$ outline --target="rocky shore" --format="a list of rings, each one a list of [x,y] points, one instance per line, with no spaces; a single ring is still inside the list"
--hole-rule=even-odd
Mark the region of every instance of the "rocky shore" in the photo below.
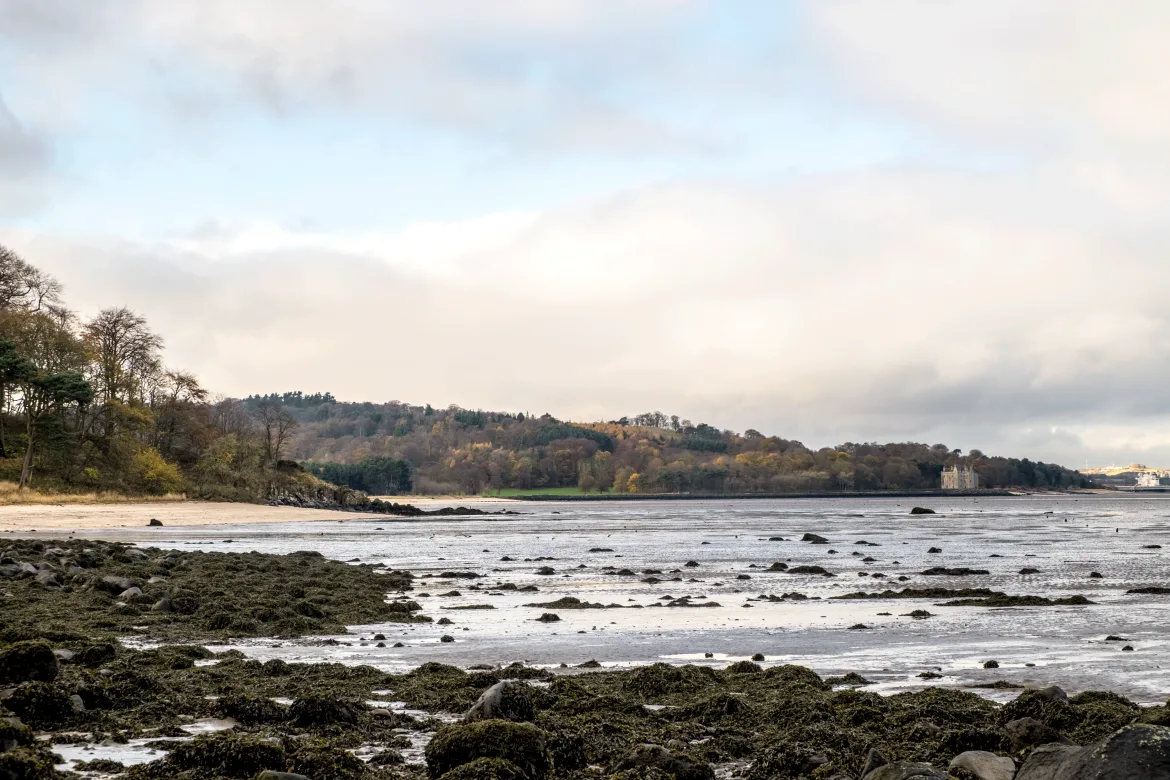
[[[1140,706],[1108,691],[1069,695],[1058,688],[1029,689],[1002,706],[963,689],[933,688],[886,697],[867,691],[859,674],[825,679],[802,667],[743,661],[723,669],[662,664],[602,671],[595,662],[558,670],[514,665],[461,668],[431,662],[405,674],[390,674],[371,667],[252,660],[237,650],[215,653],[203,647],[230,638],[344,633],[346,625],[430,621],[410,595],[415,579],[410,573],[331,561],[311,552],[278,555],[170,551],[91,541],[15,541],[0,546],[0,778],[116,777],[131,780],[248,778],[332,780],[427,777],[431,780],[544,780],[548,778],[641,780],[794,779],[903,780],[946,777],[985,780],[1066,780],[1170,777],[1170,709]],[[116,747],[148,752],[150,760],[128,766],[103,756]],[[65,748],[91,750],[92,759],[59,772]]]

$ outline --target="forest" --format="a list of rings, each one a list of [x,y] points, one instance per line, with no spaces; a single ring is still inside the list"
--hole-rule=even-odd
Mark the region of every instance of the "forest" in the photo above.
[[[328,392],[282,392],[235,399],[212,395],[192,373],[165,365],[163,340],[140,315],[124,307],[106,308],[85,320],[67,307],[60,283],[13,252],[0,245],[0,478],[43,491],[151,495],[178,493],[200,499],[262,501],[286,495],[334,498],[355,490],[369,495],[447,494],[564,489],[621,494],[672,493],[732,494],[937,489],[944,466],[974,466],[985,487],[1062,488],[1091,486],[1082,474],[1054,465],[917,443],[850,443],[818,449],[751,429],[740,433],[656,412],[588,423],[510,413],[402,403],[343,402]]]
[[[1065,489],[1093,486],[1082,474],[1056,465],[1022,459],[988,456],[977,449],[964,453],[941,444],[893,443],[850,443],[819,449],[750,429],[741,434],[654,411],[604,422],[567,423],[546,415],[528,418],[520,414],[391,403],[342,403],[328,394],[313,396],[313,403],[300,402],[309,396],[294,394],[249,397],[247,404],[295,399],[288,407],[299,423],[288,454],[317,474],[341,479],[340,464],[359,470],[376,463],[399,462],[402,473],[409,469],[414,491],[425,494],[475,494],[486,492],[564,488],[616,493],[693,493],[734,494],[938,489],[945,466],[972,466],[980,475],[982,485],[991,488]],[[356,481],[343,481],[352,488],[363,489]]]

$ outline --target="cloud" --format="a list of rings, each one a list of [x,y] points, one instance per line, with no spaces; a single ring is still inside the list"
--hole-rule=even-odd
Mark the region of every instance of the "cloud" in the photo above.
[[[658,58],[679,57],[664,35],[698,3],[687,0],[629,0],[620,4],[579,0],[499,0],[488,5],[470,0],[422,4],[408,0],[351,0],[325,4],[308,0],[207,0],[203,2],[156,3],[149,0],[90,0],[80,14],[70,3],[0,0],[0,39],[10,50],[8,57],[60,93],[77,95],[84,83],[106,89],[115,83],[142,105],[169,112],[177,122],[213,121],[244,104],[287,117],[323,108],[365,113],[495,136],[498,143],[648,151],[665,140],[677,144],[693,143],[642,113],[635,102],[616,96],[615,84],[636,81]]]
[[[12,112],[0,95],[0,213],[17,210],[26,207],[38,197],[42,177],[47,176],[52,160],[51,146],[47,138],[25,127]]]
[[[22,243],[26,255],[60,276],[84,310],[122,302],[142,311],[167,336],[173,362],[195,369],[216,389],[238,394],[279,389],[330,390],[343,398],[448,403],[555,413],[582,419],[606,418],[654,407],[740,429],[754,427],[824,445],[842,440],[919,438],[994,451],[1025,441],[1035,454],[1076,463],[1088,448],[1112,446],[1118,435],[1093,439],[1104,427],[1124,419],[1132,429],[1170,425],[1170,320],[1163,303],[1170,289],[1164,256],[1166,227],[1119,255],[1131,235],[1052,221],[1054,209],[1075,213],[1096,204],[1095,194],[1057,175],[989,174],[979,177],[889,171],[799,180],[766,188],[709,184],[652,188],[536,213],[514,213],[412,227],[395,233],[308,234],[262,224],[206,229],[180,240],[144,245],[95,240],[81,244],[37,236]]]

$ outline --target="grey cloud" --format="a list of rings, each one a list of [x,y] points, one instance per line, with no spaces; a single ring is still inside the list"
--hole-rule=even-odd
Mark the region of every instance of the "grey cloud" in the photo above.
[[[51,146],[48,139],[24,127],[0,96],[0,182],[25,179],[45,173],[49,168],[52,157]]]

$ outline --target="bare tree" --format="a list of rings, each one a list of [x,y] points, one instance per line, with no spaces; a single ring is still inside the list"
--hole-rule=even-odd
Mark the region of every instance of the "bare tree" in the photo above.
[[[21,258],[15,251],[0,244],[0,310],[19,310],[36,312],[59,305],[62,287],[55,278],[31,265]]]
[[[281,450],[299,423],[297,419],[279,402],[263,401],[257,405],[254,415],[262,427],[265,445],[265,456],[268,464],[276,464],[280,459]]]
[[[141,400],[146,379],[160,370],[160,351],[163,345],[163,339],[148,328],[145,319],[126,308],[106,308],[84,327],[83,332],[86,345],[96,364],[97,389],[103,401],[108,402],[117,399],[128,401]]]

